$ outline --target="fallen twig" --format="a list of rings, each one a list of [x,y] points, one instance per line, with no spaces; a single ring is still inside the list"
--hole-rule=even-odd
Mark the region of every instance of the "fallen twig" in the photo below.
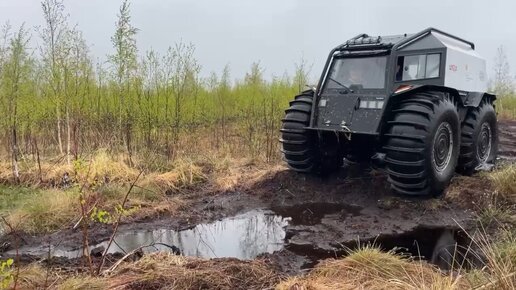
[[[501,278],[496,280],[477,287],[473,288],[474,290],[483,289],[487,289],[495,285],[501,281],[501,280],[505,280],[511,278],[516,275],[516,272],[513,272]]]
[[[102,272],[102,275],[105,276],[110,274],[125,260],[129,257],[144,249],[145,248],[151,247],[155,247],[157,245],[162,245],[168,247],[173,251],[175,251],[174,250],[173,246],[164,243],[158,242],[154,242],[152,243],[147,245],[141,246],[131,251],[125,255],[121,258],[108,269]]]
[[[154,246],[154,243],[152,243],[152,244],[141,246],[131,251],[125,255],[116,262],[108,269],[101,273],[105,276],[107,275],[114,271],[124,260],[133,255],[144,248]]]
[[[14,285],[12,289],[17,289],[17,285],[20,271],[20,267],[19,262],[20,264],[19,247],[19,237],[17,232],[11,224],[6,220],[4,216],[1,216],[2,221],[4,222],[9,229],[11,233],[15,236],[15,261],[16,273],[14,277]]]
[[[92,214],[91,213],[97,205],[99,201],[98,199],[97,202],[96,200],[94,204],[86,213],[86,215]],[[74,225],[72,229],[74,229],[75,230],[81,223],[84,217],[82,214],[81,217],[79,219]]]
[[[114,229],[107,245],[102,255],[101,260],[97,269],[97,275],[100,274],[105,261],[106,256],[111,245],[112,244],[117,232],[123,213],[124,212],[119,212],[117,219],[115,223]],[[134,187],[136,183],[144,171],[140,171],[140,172],[136,178],[132,183],[127,192],[121,205],[121,208],[124,209],[130,193]]]

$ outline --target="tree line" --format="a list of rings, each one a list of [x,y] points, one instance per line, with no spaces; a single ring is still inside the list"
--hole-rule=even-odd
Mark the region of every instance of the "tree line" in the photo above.
[[[200,77],[201,66],[195,57],[195,46],[190,43],[179,42],[170,46],[165,52],[151,51],[139,52],[136,40],[138,29],[132,25],[129,0],[122,1],[111,40],[113,50],[106,63],[96,63],[91,55],[88,44],[78,27],[70,24],[63,0],[43,0],[41,6],[45,23],[32,34],[24,25],[16,29],[6,22],[0,29],[0,131],[4,136],[0,141],[1,154],[12,162],[13,176],[19,176],[19,159],[61,156],[68,163],[100,148],[126,154],[128,163],[132,165],[135,153],[150,152],[157,154],[167,161],[173,160],[185,152],[213,148],[222,148],[271,161],[278,157],[277,134],[283,111],[292,97],[304,88],[307,82],[309,68],[303,60],[298,63],[293,77],[286,75],[266,81],[259,63],[254,63],[244,78],[233,82],[228,65],[219,74],[213,73],[207,78]],[[513,95],[513,80],[503,48],[499,48],[494,67],[493,90],[500,95]],[[38,39],[38,47],[33,48],[28,44],[32,38]]]
[[[271,159],[276,151],[276,135],[283,108],[287,106],[289,99],[307,83],[307,67],[303,61],[299,64],[293,77],[285,76],[266,81],[259,63],[254,63],[244,78],[235,82],[231,81],[230,69],[227,65],[220,74],[213,73],[207,79],[200,76],[201,66],[195,57],[194,44],[180,42],[170,46],[163,54],[153,50],[140,53],[136,41],[138,30],[131,22],[130,4],[128,0],[122,2],[111,40],[113,51],[105,64],[94,62],[87,43],[78,27],[71,26],[62,0],[44,0],[41,5],[45,23],[32,35],[24,25],[15,30],[8,22],[1,28],[0,55],[0,128],[5,136],[1,142],[12,162],[14,175],[18,176],[18,160],[27,156],[63,156],[69,162],[82,154],[104,147],[115,152],[126,152],[130,164],[136,150],[149,150],[160,153],[168,160],[174,159],[181,151],[180,144],[182,139],[202,132],[216,147],[239,140],[251,154]],[[37,36],[39,45],[36,49],[29,47],[29,40]]]

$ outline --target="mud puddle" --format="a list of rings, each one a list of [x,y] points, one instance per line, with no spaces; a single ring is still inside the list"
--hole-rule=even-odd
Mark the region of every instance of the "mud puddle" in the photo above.
[[[246,260],[254,259],[261,256],[266,256],[283,263],[290,258],[291,262],[284,265],[284,272],[296,272],[314,267],[320,260],[346,256],[349,251],[368,244],[377,246],[386,251],[393,251],[429,261],[444,269],[448,269],[456,250],[460,257],[464,256],[464,249],[469,248],[470,241],[460,230],[450,227],[420,226],[412,230],[400,233],[382,234],[366,239],[336,239],[324,245],[316,242],[299,243],[295,237],[303,227],[323,227],[328,220],[338,221],[343,228],[352,227],[348,219],[361,216],[362,207],[347,204],[315,202],[282,206],[273,206],[269,209],[257,209],[210,223],[199,224],[194,227],[178,231],[169,229],[141,230],[125,231],[117,235],[107,252],[111,254],[125,254],[135,250],[145,253],[160,251],[167,251],[188,256],[207,258],[231,257]],[[58,246],[20,248],[20,254],[46,258],[48,255],[73,259],[82,257],[83,249],[65,249]],[[100,256],[108,246],[108,240],[89,247],[88,251],[94,256]],[[313,232],[309,234],[316,237],[318,232]],[[15,254],[7,251],[6,256]]]
[[[312,268],[321,260],[331,258],[338,258],[346,256],[352,251],[365,246],[373,246],[378,247],[384,251],[389,251],[429,262],[445,270],[450,269],[452,264],[459,265],[463,267],[474,267],[481,264],[474,252],[471,240],[461,229],[444,227],[431,227],[421,226],[411,231],[400,234],[380,235],[373,239],[340,243],[334,243],[334,250],[322,249],[311,245],[291,244],[287,244],[285,248],[288,251],[305,258],[305,262],[301,265],[301,269],[308,269]]]
[[[285,206],[272,206],[271,210],[277,214],[285,217],[289,217],[290,221],[289,224],[293,226],[298,225],[315,225],[321,223],[321,221],[325,216],[330,215],[337,214],[343,219],[349,216],[355,216],[359,215],[362,208],[361,207],[345,204],[336,203],[314,202],[315,203],[300,204]]]
[[[209,223],[202,223],[190,228],[182,230],[162,229],[150,229],[128,230],[120,232],[111,244],[106,240],[90,246],[88,251],[92,255],[101,255],[109,245],[108,254],[126,254],[137,249],[144,253],[160,251],[167,251],[188,256],[207,258],[233,257],[246,260],[253,259],[262,254],[271,253],[281,250],[285,247],[287,239],[287,226],[305,225],[309,226],[319,224],[324,217],[333,216],[343,220],[348,216],[354,216],[359,215],[361,207],[344,204],[319,202],[284,206],[273,206],[269,209],[257,209]],[[35,256],[43,258],[49,256],[73,259],[81,257],[84,252],[82,248],[65,248],[58,245],[23,247],[19,250],[21,254]],[[16,253],[12,250],[4,253],[7,257]]]
[[[140,250],[144,253],[160,251],[167,251],[188,256],[207,258],[232,257],[242,259],[253,259],[260,254],[271,253],[283,249],[286,234],[285,229],[290,219],[275,214],[271,211],[265,210],[254,210],[249,212],[210,223],[198,225],[192,228],[179,231],[167,229],[129,231],[118,234],[107,251],[110,254],[125,254],[135,250]],[[83,256],[83,249],[63,249],[58,246],[49,247],[21,248],[19,253],[33,256],[48,257],[50,248],[50,255],[56,257],[63,257],[71,259]],[[89,250],[92,255],[101,255],[108,246],[109,241],[104,241],[98,244],[90,246]],[[11,255],[15,252],[7,252],[6,255]]]

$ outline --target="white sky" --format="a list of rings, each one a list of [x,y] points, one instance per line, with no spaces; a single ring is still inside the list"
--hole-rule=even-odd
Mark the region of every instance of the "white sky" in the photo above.
[[[316,77],[320,72],[330,49],[359,33],[374,35],[413,33],[432,26],[474,42],[479,53],[487,59],[490,75],[497,46],[504,45],[512,69],[516,68],[516,56],[511,54],[516,48],[516,0],[492,0],[488,1],[472,0],[398,0],[355,1],[321,0],[255,0],[132,0],[133,24],[140,30],[137,39],[141,54],[150,47],[162,52],[179,40],[196,44],[196,56],[203,68],[202,74],[206,76],[212,71],[220,73],[226,64],[230,64],[232,77],[242,78],[253,62],[259,61],[267,76],[280,76],[286,71],[292,73],[295,64],[303,57],[309,64],[313,64],[312,76]],[[103,59],[111,50],[110,36],[114,33],[114,26],[121,0],[65,0],[66,10],[70,14],[69,23],[78,25],[91,47],[93,56]],[[24,22],[29,26],[41,25],[43,21],[40,0],[0,0],[0,24],[8,20],[16,27]],[[33,39],[37,40],[37,33],[33,32]]]

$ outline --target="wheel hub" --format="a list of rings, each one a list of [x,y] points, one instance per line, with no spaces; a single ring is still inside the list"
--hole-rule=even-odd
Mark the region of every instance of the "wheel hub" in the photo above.
[[[434,137],[433,143],[432,156],[432,162],[437,172],[441,172],[446,169],[451,159],[453,148],[453,132],[451,126],[448,122],[442,122],[439,126]]]
[[[487,122],[483,122],[485,123],[482,123],[478,137],[477,144],[477,149],[476,151],[477,157],[480,163],[482,163],[486,162],[489,157],[491,152],[492,140],[492,135],[491,128]]]

